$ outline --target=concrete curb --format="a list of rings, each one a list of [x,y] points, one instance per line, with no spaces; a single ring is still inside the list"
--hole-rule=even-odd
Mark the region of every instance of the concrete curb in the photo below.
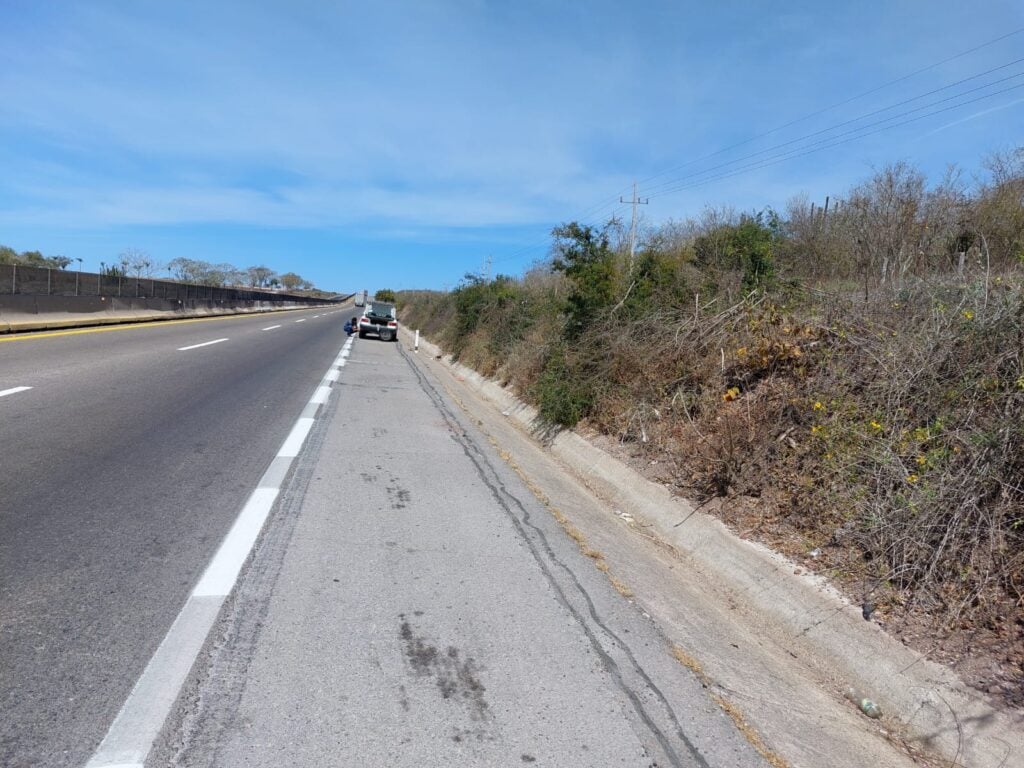
[[[571,430],[562,431],[546,447],[592,491],[619,509],[649,524],[651,530],[692,566],[714,576],[735,598],[772,623],[782,643],[828,678],[836,678],[837,688],[853,687],[878,702],[890,723],[897,725],[911,742],[958,765],[997,768],[1024,762],[1024,714],[994,710],[981,693],[967,687],[952,671],[907,648],[874,623],[863,620],[861,611],[822,578],[805,572],[801,566],[756,543],[738,538],[718,519],[701,512],[663,486],[650,481]],[[537,433],[537,412],[493,381],[456,362],[420,336],[420,352],[442,360],[460,385],[469,387],[532,435]],[[409,342],[413,332],[403,328]]]

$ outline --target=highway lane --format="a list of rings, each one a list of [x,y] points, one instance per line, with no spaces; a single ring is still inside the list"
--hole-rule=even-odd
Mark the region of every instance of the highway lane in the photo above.
[[[17,390],[0,397],[0,708],[0,763],[6,766],[81,765],[88,759],[179,610],[188,593],[345,338],[341,327],[348,310],[329,314],[319,309],[262,316],[232,317],[85,333],[43,334],[0,343],[0,392]]]

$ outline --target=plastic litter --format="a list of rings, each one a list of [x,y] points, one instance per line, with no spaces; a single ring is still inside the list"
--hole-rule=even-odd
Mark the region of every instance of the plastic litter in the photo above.
[[[845,694],[845,698],[855,705],[866,716],[873,719],[881,718],[882,711],[879,705],[871,699],[864,696],[854,688],[848,688]]]

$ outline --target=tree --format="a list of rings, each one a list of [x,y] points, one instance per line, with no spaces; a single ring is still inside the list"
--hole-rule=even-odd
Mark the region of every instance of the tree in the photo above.
[[[396,301],[396,296],[394,291],[390,289],[379,289],[375,292],[374,296],[377,301],[386,302],[390,302],[392,303]]]
[[[247,270],[246,269],[250,285],[254,287],[265,287],[269,285],[271,278],[275,277],[274,271],[268,267],[261,265],[249,267]]]
[[[858,186],[851,192],[849,203],[854,225],[854,236],[861,249],[866,286],[869,273],[873,271],[882,285],[900,281],[918,258],[923,227],[919,214],[925,202],[925,178],[921,172],[904,162],[900,162],[883,167],[867,182]]]
[[[567,323],[565,331],[568,338],[575,340],[595,318],[600,310],[610,305],[615,298],[615,256],[610,246],[608,226],[598,230],[588,225],[571,222],[552,229],[554,247],[553,270],[566,274],[573,286],[566,300]]]
[[[1004,265],[1024,261],[1024,145],[1008,152],[994,154],[986,160],[986,168],[989,172],[989,178],[981,187],[973,212],[971,227],[983,241],[982,250],[988,251],[993,263]]]
[[[148,277],[152,275],[152,271],[155,266],[155,264],[147,252],[134,248],[129,248],[120,254],[119,259],[121,265],[127,274],[134,274],[137,279],[143,276]]]
[[[11,264],[22,266],[56,269],[65,269],[74,259],[62,256],[47,257],[38,251],[27,251],[19,253],[12,248],[0,244],[0,264]]]
[[[177,257],[169,262],[167,266],[173,277],[182,282],[199,282],[198,278],[202,271],[204,263],[194,260],[182,257]]]
[[[291,291],[296,289],[304,282],[300,275],[293,272],[289,272],[280,276],[280,283],[285,289]]]

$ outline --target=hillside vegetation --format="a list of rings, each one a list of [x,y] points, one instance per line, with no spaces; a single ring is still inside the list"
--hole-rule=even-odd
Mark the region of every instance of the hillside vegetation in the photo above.
[[[581,427],[603,433],[648,472],[721,516],[744,535],[759,538],[831,577],[864,607],[865,614],[935,657],[956,662],[969,679],[1006,703],[1024,703],[1024,149],[991,158],[986,178],[969,191],[954,173],[930,188],[921,174],[905,164],[884,168],[827,209],[796,199],[784,214],[706,211],[702,218],[650,228],[631,260],[618,222],[597,228],[571,222],[554,229],[551,258],[520,277],[468,277],[452,292],[401,292],[403,324],[420,329],[459,360],[511,386],[538,409],[547,427]]]

